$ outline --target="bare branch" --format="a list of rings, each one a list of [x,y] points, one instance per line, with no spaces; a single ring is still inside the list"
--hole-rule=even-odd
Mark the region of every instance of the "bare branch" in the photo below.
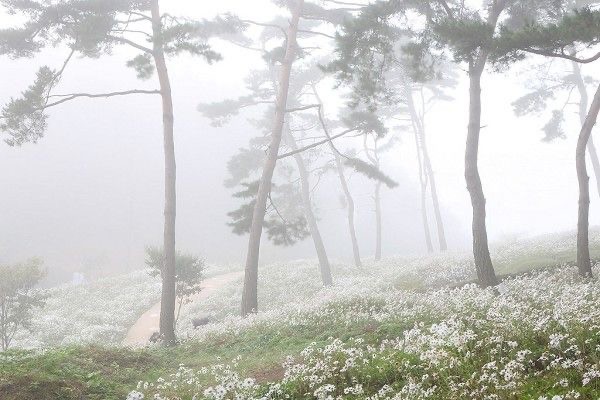
[[[150,40],[152,37],[152,35],[146,32],[138,30],[134,30],[123,28],[125,29],[116,29],[111,32],[126,33],[141,34],[149,38]]]
[[[523,51],[539,55],[556,58],[561,58],[576,62],[576,63],[585,64],[593,62],[600,59],[600,52],[591,57],[587,58],[579,58],[573,55],[570,55],[563,52],[559,53],[555,53],[550,51],[545,51],[528,48],[527,49],[523,49]]]
[[[369,4],[364,4],[348,2],[336,0],[322,0],[325,2],[341,5],[348,6],[364,7],[368,5]]]
[[[312,105],[303,106],[299,107],[290,109],[286,109],[285,112],[288,113],[300,111],[302,111],[313,108],[319,108],[322,106],[318,104],[314,104]]]
[[[120,20],[114,20],[118,23],[123,24],[127,24],[140,22],[149,21],[148,19],[144,18],[135,18],[131,19],[131,18],[126,21]]]
[[[123,44],[127,44],[139,50],[148,54],[153,54],[153,50],[144,46],[138,44],[126,38],[109,35],[108,36],[113,40],[119,42]]]
[[[448,15],[449,18],[453,20],[455,19],[454,15],[451,9],[445,0],[437,0],[444,9]]]
[[[135,89],[126,91],[105,93],[98,94],[82,93],[63,94],[48,96],[51,97],[63,97],[63,98],[52,103],[47,104],[42,108],[45,109],[50,108],[69,101],[79,98],[108,98],[112,97],[129,95],[134,94],[161,94],[160,90],[141,90]]]
[[[308,30],[304,30],[298,29],[298,32],[311,34],[323,36],[331,39],[335,39],[335,36],[331,35],[321,32],[314,31]]]
[[[330,137],[328,135],[327,139],[322,140],[311,144],[293,151],[278,156],[278,160],[281,159],[292,156],[310,149],[317,147],[321,145],[332,141],[349,133],[357,130],[359,128],[352,128],[344,131],[340,133]]]
[[[149,16],[145,14],[137,12],[131,11],[130,12],[131,15],[135,15],[143,19],[150,21],[152,21],[152,18]]]

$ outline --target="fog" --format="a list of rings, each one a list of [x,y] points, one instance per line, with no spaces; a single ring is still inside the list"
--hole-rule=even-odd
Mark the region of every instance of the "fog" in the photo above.
[[[577,0],[0,0],[0,187],[5,188],[0,197],[0,400],[113,399],[131,400],[426,399],[597,399],[600,387],[600,161],[595,141],[600,105],[600,1]]]
[[[130,96],[105,99],[82,99],[51,109],[47,134],[37,143],[18,147],[0,146],[0,211],[0,263],[10,263],[36,256],[43,259],[51,284],[69,280],[73,271],[85,271],[92,276],[103,276],[143,268],[145,246],[162,244],[164,184],[160,99],[156,96]],[[245,259],[248,238],[231,233],[226,214],[241,203],[223,183],[227,175],[227,161],[259,131],[246,120],[260,115],[250,107],[222,128],[213,127],[197,110],[197,105],[242,96],[245,76],[264,65],[259,55],[224,42],[215,42],[224,59],[212,65],[185,55],[168,60],[175,104],[175,140],[177,160],[177,248],[203,256],[209,263],[242,265]],[[507,71],[483,74],[484,100],[479,162],[487,206],[488,232],[492,242],[544,233],[572,230],[576,227],[577,182],[575,172],[575,144],[579,128],[577,106],[569,105],[565,127],[566,139],[547,143],[540,141],[550,112],[516,118],[510,104],[524,93],[526,79],[536,79],[535,74],[523,72],[540,59],[532,58]],[[427,138],[451,251],[466,251],[470,247],[471,206],[464,179],[464,147],[467,123],[468,90],[466,72],[458,71],[458,85],[449,91],[454,100],[438,102],[428,115]],[[414,138],[410,132],[402,132],[399,144],[384,155],[382,169],[401,184],[395,189],[382,188],[383,236],[383,255],[425,254]],[[155,89],[155,80],[141,81],[124,64],[133,54],[121,49],[99,59],[77,59],[71,63],[56,92],[102,92],[132,88]],[[324,241],[331,258],[340,262],[351,258],[340,188],[333,173],[327,175],[312,194]],[[40,65],[59,67],[67,52],[59,46],[28,59],[0,58],[0,104],[20,94],[33,80]],[[279,11],[267,0],[206,2],[164,1],[166,11],[206,19],[221,13],[233,11],[244,18],[266,22]],[[371,257],[374,251],[373,181],[351,173],[348,178],[356,201],[357,232],[364,256]],[[260,263],[315,257],[310,238],[292,247],[276,247],[263,237]],[[599,222],[598,197],[593,187],[590,220],[591,226]],[[340,149],[362,148],[361,138],[339,139]],[[584,74],[598,75],[598,64],[584,67]],[[328,99],[336,99],[332,83]],[[326,104],[329,109],[342,108],[339,104]],[[10,20],[5,14],[0,23]]]

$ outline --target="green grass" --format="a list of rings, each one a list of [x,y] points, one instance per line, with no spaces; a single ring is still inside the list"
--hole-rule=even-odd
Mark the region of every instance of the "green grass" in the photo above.
[[[124,399],[139,381],[152,381],[173,373],[181,363],[193,369],[220,363],[230,364],[238,355],[242,356],[237,369],[242,375],[256,378],[260,382],[279,380],[283,372],[281,364],[287,355],[297,354],[311,343],[325,344],[331,336],[346,341],[353,338],[361,337],[368,343],[376,344],[386,338],[394,338],[413,325],[414,321],[397,321],[384,324],[368,322],[349,327],[333,324],[314,326],[304,326],[268,328],[250,328],[237,335],[223,336],[216,339],[201,341],[188,341],[176,347],[170,348],[155,347],[136,350],[114,347],[86,346],[76,346],[51,349],[39,354],[13,350],[0,354],[0,399],[5,400],[69,400],[74,399],[103,400]],[[496,264],[498,273],[502,275],[523,273],[535,269],[546,268],[573,262],[575,255],[574,250],[549,253],[541,251],[518,255],[509,262]],[[538,393],[550,390],[547,386],[556,381],[556,377],[541,377],[526,383],[523,393]],[[600,247],[593,247],[592,256],[600,259]],[[385,382],[391,375],[384,371],[381,380]],[[414,283],[406,283],[411,287],[419,287]]]
[[[153,381],[174,371],[181,363],[193,369],[220,363],[228,363],[242,354],[237,370],[262,382],[280,379],[282,374],[281,362],[288,354],[297,354],[310,343],[325,344],[331,336],[345,340],[361,337],[368,343],[376,344],[383,339],[395,337],[413,324],[409,324],[391,324],[380,325],[370,323],[349,327],[333,325],[314,327],[308,326],[270,330],[249,329],[241,334],[204,342],[188,341],[176,347],[170,348],[157,347],[135,350],[130,349],[93,346],[77,346],[52,349],[38,355],[21,351],[10,351],[0,357],[0,391],[3,400],[98,399],[122,399],[141,381]],[[16,357],[16,361],[8,361],[12,357]]]

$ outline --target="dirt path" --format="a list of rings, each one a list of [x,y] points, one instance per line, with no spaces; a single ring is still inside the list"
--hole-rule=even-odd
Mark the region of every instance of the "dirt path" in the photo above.
[[[142,315],[129,330],[123,344],[129,346],[143,346],[147,344],[151,335],[159,330],[160,310],[160,301]],[[192,297],[192,303],[209,296],[217,289],[229,283],[242,276],[243,272],[233,272],[206,279],[203,283],[201,292]]]

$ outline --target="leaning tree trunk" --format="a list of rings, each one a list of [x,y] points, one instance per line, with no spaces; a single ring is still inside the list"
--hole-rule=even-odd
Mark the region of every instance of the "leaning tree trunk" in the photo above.
[[[581,73],[581,68],[577,62],[573,62],[573,70],[576,83],[580,95],[579,110],[579,114],[581,125],[582,127],[584,125],[587,116],[589,99],[586,86]],[[600,195],[600,163],[596,148],[592,137],[590,135],[587,145],[587,149],[592,165],[594,173],[598,195]]]
[[[377,181],[375,189],[375,205],[376,227],[376,235],[375,258],[376,262],[381,260],[382,246],[382,229],[381,206],[381,197],[380,195],[381,183]]]
[[[342,162],[340,156],[340,154],[331,140],[329,140],[328,145],[334,156],[335,165],[345,198],[348,207],[347,212],[348,225],[350,234],[354,261],[356,267],[362,267],[362,263],[356,234],[354,218],[355,206],[353,198],[349,190]],[[315,86],[313,86],[313,92],[320,107],[319,114],[321,121],[323,130],[328,138],[331,139],[331,138],[327,131],[327,128],[321,116],[323,104],[318,92],[317,91]]]
[[[424,175],[423,177],[423,172],[420,172],[421,201],[421,211],[422,221],[424,229],[425,239],[428,253],[432,253],[434,251],[432,242],[431,235],[428,218],[427,207],[427,200],[426,202],[427,194],[427,183]],[[419,169],[422,169],[421,159],[419,155]]]
[[[286,110],[291,71],[297,53],[297,33],[299,20],[304,1],[299,0],[297,7],[293,12],[287,35],[287,42],[285,55],[281,67],[274,122],[267,156],[260,181],[252,219],[245,270],[244,284],[242,297],[241,314],[245,316],[258,310],[257,288],[258,282],[258,267],[261,236],[266,210],[267,199],[271,190],[273,173],[276,166],[279,148],[281,143]]]
[[[421,139],[419,134],[418,121],[412,98],[412,94],[407,87],[405,87],[407,100],[409,107],[413,129],[415,137],[415,141],[418,165],[419,179],[421,194],[421,213],[427,249],[428,253],[433,253],[433,248],[427,212],[427,177],[424,171],[421,146]]]
[[[482,60],[478,62],[471,62],[469,68],[470,92],[469,121],[465,155],[465,177],[473,209],[472,231],[473,237],[473,252],[478,281],[484,287],[493,286],[498,283],[490,256],[486,225],[486,201],[484,195],[478,168],[478,159],[479,139],[481,127],[481,78],[485,64]]]
[[[576,153],[576,166],[579,188],[579,203],[578,214],[577,237],[577,264],[580,275],[584,277],[592,277],[592,272],[589,247],[589,206],[590,202],[589,187],[589,178],[587,174],[585,154],[586,148],[593,128],[596,123],[597,117],[600,110],[600,86],[599,86],[578,138]]]
[[[330,286],[333,282],[330,264],[328,258],[313,210],[310,194],[310,184],[309,175],[303,158],[300,153],[296,153],[294,158],[297,165],[300,177],[302,198],[304,211],[309,227],[310,232],[315,248],[319,262],[320,273],[322,280],[324,286]],[[296,141],[290,133],[287,137],[290,148],[294,151],[299,150]]]
[[[422,138],[423,159],[426,173],[428,177],[431,187],[431,193],[433,206],[437,229],[440,251],[445,252],[448,248],[445,234],[445,230],[440,207],[435,177],[429,156],[424,133],[423,131]]]
[[[329,142],[329,145],[334,154],[334,158],[338,175],[340,181],[347,205],[347,215],[349,231],[350,234],[354,261],[356,267],[362,267],[362,263],[357,239],[356,235],[354,217],[355,207],[352,195],[350,193],[345,175],[344,168],[339,155],[331,142]]]
[[[380,194],[381,186],[381,182],[377,181],[375,185],[374,196],[376,224],[375,225],[376,232],[375,253],[375,260],[377,261],[381,260],[382,234],[381,204],[381,198]],[[379,170],[380,165],[378,153],[377,138],[375,142],[372,155],[367,143],[367,135],[364,138],[364,147],[365,153],[370,162]]]
[[[444,225],[441,213],[435,177],[428,151],[425,135],[425,131],[424,120],[419,115],[415,106],[411,87],[405,79],[404,81],[404,90],[416,140],[421,184],[422,209],[423,219],[426,235],[426,241],[429,253],[433,251],[426,208],[426,196],[427,182],[431,182],[431,193],[440,249],[442,252],[447,250],[447,244]]]
[[[153,55],[159,80],[161,92],[163,115],[163,131],[165,166],[165,197],[164,220],[164,255],[165,259],[164,266],[161,272],[162,284],[160,320],[160,335],[165,344],[173,344],[176,339],[174,330],[175,320],[176,287],[175,280],[175,233],[176,211],[176,166],[174,144],[174,116],[170,81],[165,59],[162,40],[162,24],[158,0],[151,0],[151,7],[152,21],[154,42],[153,47]]]

